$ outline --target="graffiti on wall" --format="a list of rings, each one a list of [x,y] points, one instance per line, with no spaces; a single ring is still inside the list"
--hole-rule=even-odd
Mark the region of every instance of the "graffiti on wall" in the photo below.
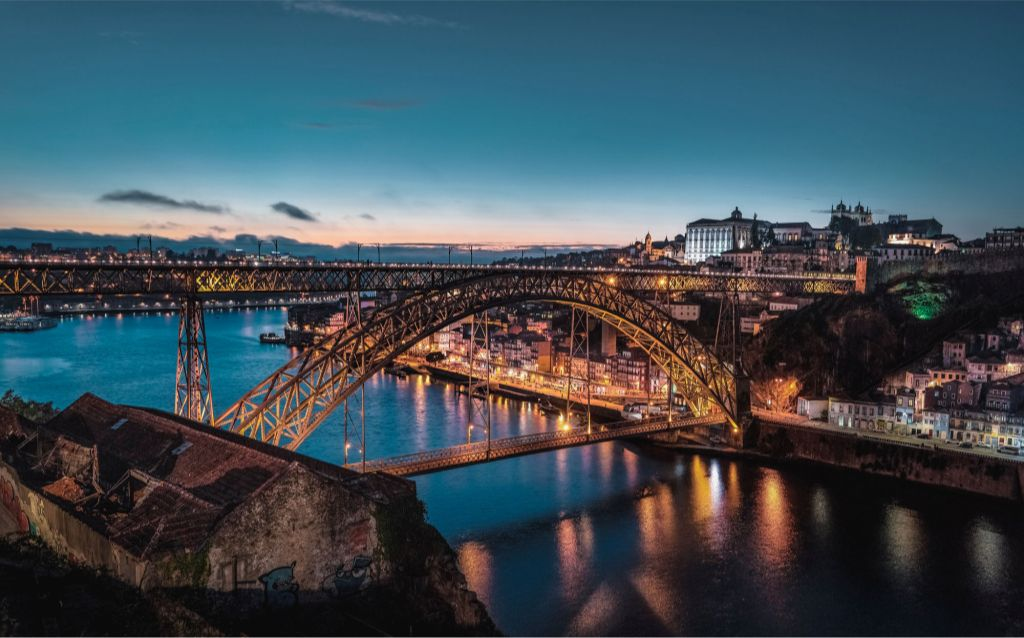
[[[264,588],[264,605],[271,606],[294,605],[298,603],[298,594],[299,586],[294,577],[295,560],[289,565],[275,568],[257,578]]]
[[[17,523],[19,532],[24,533],[29,533],[30,529],[30,523],[28,518],[22,508],[19,496],[13,484],[9,481],[7,477],[0,477],[0,499],[2,499],[3,506]]]
[[[293,606],[298,603],[299,584],[295,578],[295,560],[291,564],[274,568],[258,577],[258,582],[262,583],[264,594],[264,604],[271,607]],[[337,566],[333,572],[324,579],[321,589],[338,598],[356,594],[370,578],[371,557],[363,555],[357,555],[346,568],[346,563]]]
[[[333,575],[325,579],[324,588],[330,591],[335,595],[341,597],[357,593],[363,585],[369,574],[369,568],[372,562],[371,557],[360,555],[354,558],[350,567],[346,569],[344,564],[338,566]]]

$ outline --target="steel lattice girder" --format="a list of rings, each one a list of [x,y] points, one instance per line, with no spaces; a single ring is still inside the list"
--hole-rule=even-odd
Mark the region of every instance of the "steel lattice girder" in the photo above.
[[[196,298],[184,298],[181,303],[179,315],[178,349],[176,371],[175,406],[175,414],[201,422],[214,424],[214,412],[207,351],[202,301]]]
[[[237,402],[215,422],[217,426],[295,450],[343,400],[387,363],[435,331],[471,315],[494,307],[536,301],[574,305],[611,324],[641,346],[661,366],[672,371],[675,382],[696,416],[707,414],[717,406],[731,423],[736,424],[733,370],[659,308],[603,279],[556,271],[516,271],[477,277],[434,291],[417,294],[381,310],[359,331],[331,336],[286,364]]]
[[[311,266],[285,265],[171,265],[29,264],[17,262],[0,262],[0,295],[201,294],[252,292],[343,292],[351,290],[421,292],[440,289],[484,276],[516,273],[531,278],[547,275],[582,278],[613,278],[621,290],[677,292],[740,292],[761,293],[780,292],[793,295],[817,295],[846,294],[854,290],[854,276],[846,274],[757,275],[700,273],[678,270],[645,270],[629,269],[599,270],[543,269],[491,266],[374,265],[328,264]]]

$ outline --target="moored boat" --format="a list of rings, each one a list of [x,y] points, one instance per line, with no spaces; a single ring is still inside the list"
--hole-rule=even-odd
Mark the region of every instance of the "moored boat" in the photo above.
[[[13,332],[28,332],[43,329],[54,328],[57,324],[57,320],[51,317],[15,313],[11,314],[0,315],[0,331]]]

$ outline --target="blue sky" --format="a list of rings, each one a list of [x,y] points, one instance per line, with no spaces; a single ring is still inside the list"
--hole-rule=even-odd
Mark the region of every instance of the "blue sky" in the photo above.
[[[74,2],[0,2],[0,227],[187,236],[281,235],[318,243],[624,243],[644,234],[675,235],[693,218],[725,215],[735,206],[770,220],[824,222],[820,211],[841,197],[887,211],[938,217],[950,231],[972,238],[995,225],[1020,224],[1024,159],[1024,3],[502,3],[330,3],[310,2]]]

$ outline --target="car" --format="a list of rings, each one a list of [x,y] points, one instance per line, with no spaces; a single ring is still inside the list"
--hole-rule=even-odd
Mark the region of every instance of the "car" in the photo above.
[[[929,434],[926,433],[916,434],[916,438],[923,439],[929,439],[931,438]]]
[[[958,447],[962,448],[967,449],[973,448],[973,443],[969,441],[961,441],[958,445]]]
[[[1016,456],[1019,455],[1019,449],[1012,446],[1001,445],[996,449],[999,453]]]

